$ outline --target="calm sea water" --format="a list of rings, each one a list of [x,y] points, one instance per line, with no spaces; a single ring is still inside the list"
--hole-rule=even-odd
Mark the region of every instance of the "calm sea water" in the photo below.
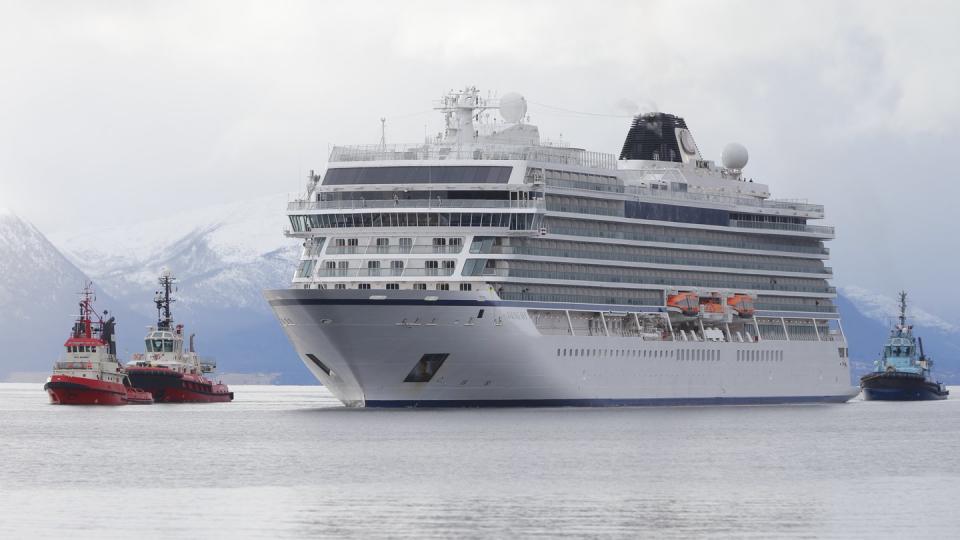
[[[229,404],[131,406],[112,408],[52,406],[39,385],[0,384],[0,537],[319,537],[745,537],[955,537],[960,535],[960,401],[897,404],[857,401],[842,405],[584,409],[422,410],[346,410],[321,387],[236,387],[237,400]]]

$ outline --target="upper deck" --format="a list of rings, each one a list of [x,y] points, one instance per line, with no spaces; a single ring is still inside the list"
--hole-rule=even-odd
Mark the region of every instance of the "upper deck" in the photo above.
[[[614,154],[589,151],[577,148],[557,146],[532,146],[482,143],[466,145],[448,145],[433,143],[409,144],[334,146],[329,157],[329,163],[400,161],[451,161],[455,160],[480,161],[525,161],[535,163],[569,165],[595,169],[617,170],[617,160]]]

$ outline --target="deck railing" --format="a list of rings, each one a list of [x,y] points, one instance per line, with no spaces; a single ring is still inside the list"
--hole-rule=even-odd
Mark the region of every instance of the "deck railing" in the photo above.
[[[566,147],[480,144],[469,144],[460,146],[437,144],[397,144],[395,145],[372,145],[334,146],[329,157],[329,162],[399,161],[454,160],[516,160],[573,165],[591,168],[616,169],[616,155]]]

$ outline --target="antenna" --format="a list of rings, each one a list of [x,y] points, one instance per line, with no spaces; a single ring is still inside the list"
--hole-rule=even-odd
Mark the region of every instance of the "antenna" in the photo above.
[[[380,145],[382,149],[385,149],[386,144],[385,137],[385,124],[386,120],[385,116],[380,118],[381,126],[381,134]]]

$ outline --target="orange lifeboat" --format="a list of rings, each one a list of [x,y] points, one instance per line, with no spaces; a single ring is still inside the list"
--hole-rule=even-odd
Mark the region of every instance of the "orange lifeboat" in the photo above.
[[[708,297],[700,299],[700,308],[704,319],[721,321],[726,318],[726,307],[723,301],[723,297],[718,293],[713,293]]]
[[[753,316],[755,310],[753,297],[746,294],[735,294],[728,298],[727,303],[741,318],[749,318]]]
[[[697,316],[699,312],[699,298],[697,294],[692,292],[687,291],[685,292],[680,292],[668,296],[667,301],[667,307],[679,311],[682,315],[690,317]]]

